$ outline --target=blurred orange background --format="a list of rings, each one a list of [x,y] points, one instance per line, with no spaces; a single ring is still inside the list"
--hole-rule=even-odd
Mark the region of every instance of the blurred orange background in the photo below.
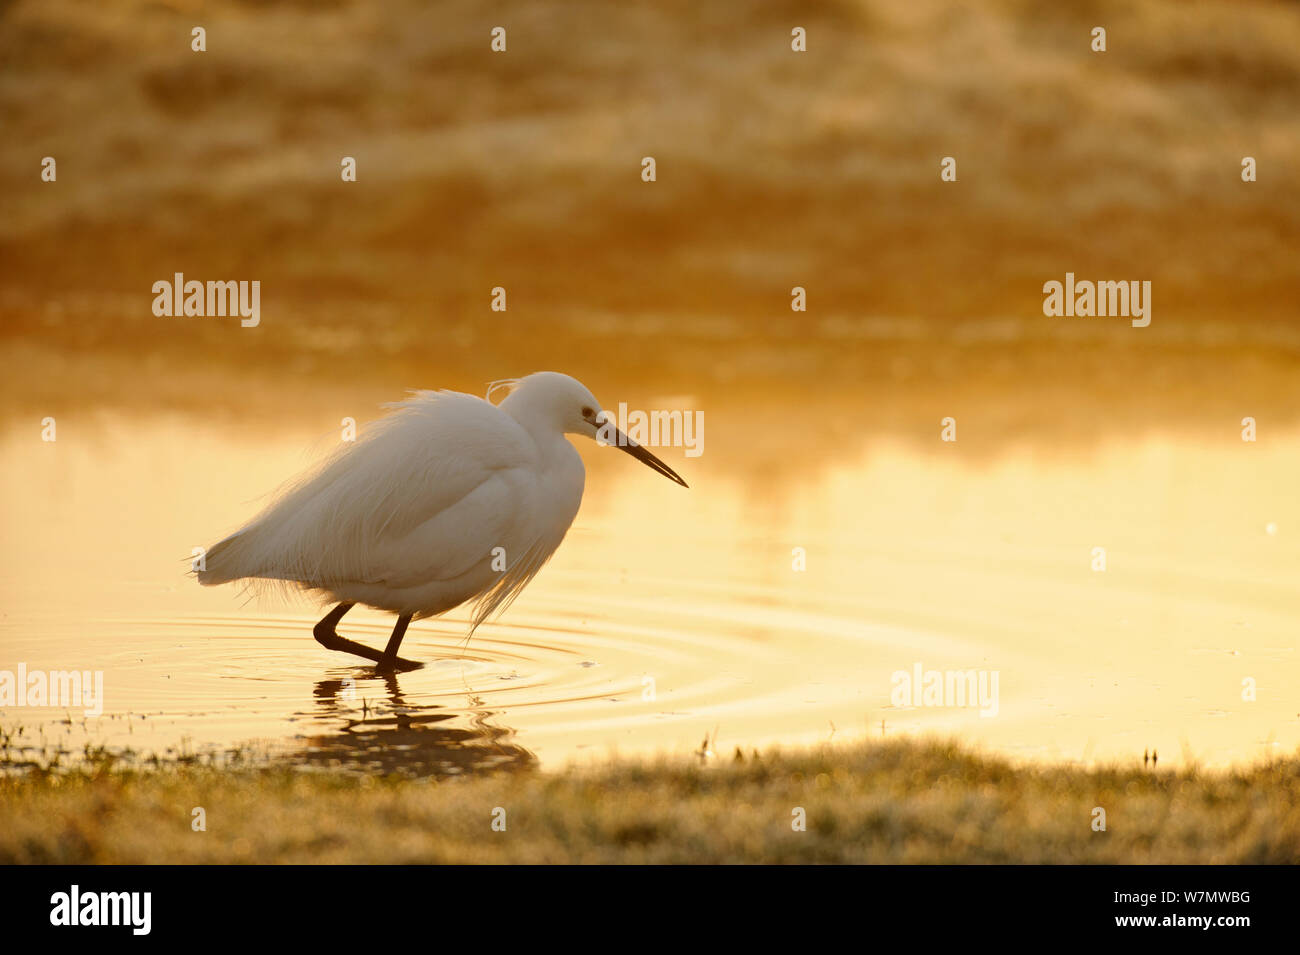
[[[239,607],[233,594],[189,594],[179,559],[238,523],[346,415],[364,421],[409,387],[483,392],[487,381],[550,368],[580,377],[606,405],[704,409],[705,455],[662,454],[693,486],[679,498],[584,447],[593,472],[575,536],[512,613],[527,627],[563,605],[549,648],[582,630],[592,575],[625,595],[608,615],[645,614],[644,657],[618,658],[616,628],[582,645],[637,692],[658,640],[700,638],[675,671],[695,705],[621,745],[693,745],[718,722],[746,741],[821,738],[828,725],[925,727],[922,715],[887,713],[890,672],[913,665],[912,633],[930,665],[1003,667],[1006,720],[944,725],[1029,755],[1127,754],[1147,744],[1229,760],[1300,737],[1300,722],[1280,692],[1252,709],[1237,698],[1242,675],[1289,680],[1296,672],[1300,399],[1300,4],[1289,2],[898,2],[758,3],[242,2],[14,0],[0,4],[0,317],[5,453],[3,579],[9,656],[72,653],[92,645],[99,612],[154,615],[165,625]],[[1077,277],[1152,282],[1152,322],[1044,317],[1042,284]],[[152,284],[178,272],[191,279],[261,281],[261,320],[155,317]],[[592,708],[543,719],[544,708],[510,715],[564,755],[611,740]],[[281,629],[319,670],[304,614]],[[226,731],[271,734],[293,702],[279,701],[256,724]],[[1090,573],[1088,552],[1099,543],[1119,549],[1104,579]],[[127,706],[177,702],[127,678]],[[651,611],[676,597],[700,614],[658,622]],[[852,674],[849,688],[817,691],[819,667]],[[772,652],[758,677],[741,666],[754,639]],[[58,452],[38,442],[43,416],[59,420]],[[808,575],[790,575],[791,547],[809,547]],[[712,682],[722,659],[739,682],[721,696]],[[250,635],[222,665],[237,668],[260,644]],[[508,52],[490,52],[490,29],[507,26]],[[844,635],[889,622],[865,648]],[[538,680],[566,699],[563,667]],[[958,420],[958,442],[938,440],[945,416]],[[40,181],[43,156],[57,158],[57,182]],[[792,27],[807,29],[807,53],[791,52]],[[940,181],[942,157],[957,159],[957,182]],[[1257,419],[1259,442],[1240,440],[1244,417]],[[1258,182],[1241,181],[1244,156],[1258,160]],[[355,157],[359,180],[342,182],[340,160]],[[1090,50],[1093,27],[1107,28],[1107,52]],[[657,159],[657,182],[641,181],[642,157]],[[793,287],[807,289],[808,311],[790,310]],[[207,52],[190,50],[192,27],[205,27]],[[508,311],[489,308],[496,286],[508,290]],[[229,681],[195,692],[219,700]]]

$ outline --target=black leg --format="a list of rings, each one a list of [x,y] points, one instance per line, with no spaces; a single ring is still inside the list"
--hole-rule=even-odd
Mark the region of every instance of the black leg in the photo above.
[[[340,620],[355,604],[351,603],[340,603],[315,625],[313,632],[316,640],[328,649],[351,653],[379,663],[379,669],[388,671],[418,669],[422,664],[396,657],[396,652],[410,619],[409,615],[400,617],[387,651],[381,652],[338,635],[335,628]]]
[[[410,614],[399,616],[377,669],[390,672],[395,670],[413,668],[408,661],[403,660],[397,656],[397,652],[403,639],[411,618]]]

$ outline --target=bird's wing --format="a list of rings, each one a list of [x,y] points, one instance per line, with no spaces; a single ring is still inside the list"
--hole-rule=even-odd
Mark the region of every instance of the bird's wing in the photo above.
[[[537,493],[537,474],[531,468],[504,468],[487,473],[482,481],[461,498],[437,510],[415,526],[394,522],[374,541],[367,564],[360,575],[349,579],[399,590],[439,581],[453,581],[479,564],[491,561],[498,547],[503,566],[510,567],[536,542],[539,522],[534,516]]]
[[[521,477],[536,465],[537,449],[530,436],[509,416],[481,398],[452,392],[417,392],[364,431],[361,437],[279,498],[260,516],[207,553],[207,571],[199,574],[204,584],[255,576],[327,587],[331,582],[405,578],[450,579],[481,558],[471,541],[433,533],[440,515],[459,514],[458,520],[442,522],[452,530],[465,530],[480,521],[474,537],[489,540],[501,534],[511,518],[507,504]]]

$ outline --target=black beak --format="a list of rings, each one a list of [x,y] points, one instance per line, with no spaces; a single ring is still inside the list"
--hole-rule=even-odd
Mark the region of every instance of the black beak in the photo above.
[[[622,431],[615,427],[613,429],[616,446],[648,466],[653,470],[667,477],[683,487],[690,487],[675,471],[644,447],[636,443]]]

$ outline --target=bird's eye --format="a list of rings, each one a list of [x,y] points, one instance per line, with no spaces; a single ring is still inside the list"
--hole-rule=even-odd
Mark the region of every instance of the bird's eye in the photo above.
[[[590,419],[594,417],[595,411],[590,407],[585,407],[585,406],[581,409],[581,413],[584,419]]]

